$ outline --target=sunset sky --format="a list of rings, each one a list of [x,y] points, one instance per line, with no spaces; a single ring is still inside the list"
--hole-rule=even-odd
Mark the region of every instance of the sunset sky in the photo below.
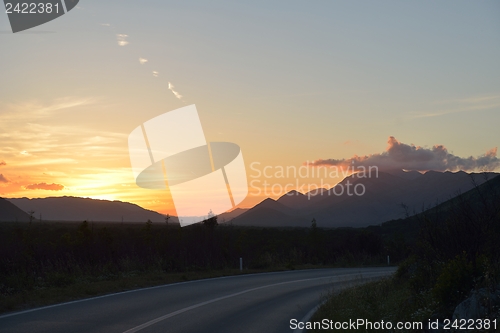
[[[77,8],[56,20],[24,32],[12,34],[6,14],[0,13],[0,197],[21,197],[74,196],[127,201],[164,213],[174,213],[168,191],[142,189],[134,183],[126,140],[133,129],[155,116],[191,104],[196,104],[207,141],[231,141],[241,146],[250,182],[258,177],[255,168],[290,166],[298,168],[308,163],[329,166],[342,166],[354,161],[421,170],[500,171],[496,148],[500,142],[500,1],[249,1],[238,3],[234,1],[117,1],[81,0]],[[241,207],[250,207],[266,196],[253,188]],[[297,181],[289,177],[274,177],[267,182],[283,185]],[[319,178],[310,176],[299,183],[318,184]],[[332,186],[340,179],[327,179]]]

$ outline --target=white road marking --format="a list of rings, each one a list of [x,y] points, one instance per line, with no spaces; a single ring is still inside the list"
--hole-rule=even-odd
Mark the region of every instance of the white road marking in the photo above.
[[[314,314],[326,301],[325,301],[323,302],[322,302],[310,310],[300,321],[301,322],[305,322],[309,321]],[[292,332],[295,333],[300,333],[304,332],[304,329],[301,329],[297,328]]]
[[[311,318],[322,305],[326,303],[327,300],[325,300],[321,302],[316,306],[309,311],[300,321],[300,322],[304,323],[309,321]],[[303,329],[297,328],[292,332],[295,333],[301,333],[305,332],[305,328]]]
[[[124,294],[130,293],[161,288],[170,287],[176,286],[184,284],[196,283],[204,281],[223,279],[227,279],[259,275],[280,274],[291,273],[288,271],[284,271],[282,272],[275,272],[257,273],[237,275],[219,277],[213,278],[194,280],[190,281],[173,283],[150,287],[141,288],[114,293],[98,296],[86,298],[78,300],[55,304],[22,311],[16,312],[0,315],[0,319],[42,310],[73,304],[83,302]],[[316,269],[308,269],[306,270],[300,270],[300,272],[312,270]]]
[[[350,274],[313,278],[283,282],[249,289],[239,292],[228,295],[210,300],[187,307],[173,312],[157,318],[123,332],[124,333],[134,333],[159,322],[191,310],[222,300],[238,296],[247,293],[271,287],[294,283],[310,281],[325,279],[330,279],[349,276],[356,276],[364,277],[359,272]],[[388,272],[374,272],[372,273],[364,273],[367,275],[388,275]]]

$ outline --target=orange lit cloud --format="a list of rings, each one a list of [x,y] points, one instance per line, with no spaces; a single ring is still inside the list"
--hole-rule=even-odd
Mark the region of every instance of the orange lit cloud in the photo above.
[[[491,171],[500,167],[500,161],[497,157],[497,148],[493,148],[483,155],[476,157],[471,156],[465,158],[454,155],[448,152],[447,148],[442,145],[436,145],[431,148],[426,148],[409,144],[405,144],[390,136],[388,142],[388,147],[385,152],[362,156],[356,156],[346,159],[319,159],[310,163],[304,163],[311,166],[335,166],[343,169],[351,167],[366,166],[364,167],[375,166],[382,170],[392,170],[399,169],[421,171],[435,170],[436,171],[456,171],[460,170],[467,171]]]
[[[0,183],[6,183],[11,182],[2,174],[0,174]],[[3,161],[0,161],[0,166],[4,166],[7,164]]]
[[[54,184],[56,183],[51,184],[43,183],[39,183],[37,184],[31,184],[26,186],[25,188],[31,190],[42,190],[59,191],[65,188],[64,187],[64,186],[60,184]]]

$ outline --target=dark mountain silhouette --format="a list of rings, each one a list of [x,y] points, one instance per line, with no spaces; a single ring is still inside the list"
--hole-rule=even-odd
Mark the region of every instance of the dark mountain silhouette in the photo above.
[[[233,219],[247,211],[249,209],[241,208],[237,208],[233,210],[232,211],[223,213],[218,215],[218,223],[225,223],[229,222]]]
[[[335,188],[326,190],[320,195],[310,196],[301,194],[297,192],[290,192],[277,200],[266,199],[260,204],[237,217],[232,222],[236,225],[271,226],[298,226],[309,227],[311,219],[315,218],[319,227],[362,227],[379,224],[387,221],[404,217],[406,213],[420,212],[467,191],[474,187],[473,179],[478,185],[498,175],[494,173],[476,174],[469,174],[461,171],[456,173],[430,171],[423,174],[416,172],[406,172],[399,170],[388,172],[379,172],[378,177],[366,178],[358,178],[357,174],[346,178]],[[354,187],[359,184],[358,193],[364,188],[364,194],[360,196],[354,194]],[[349,187],[351,195],[346,192]],[[340,195],[343,187],[344,193]]]
[[[7,200],[0,197],[0,222],[27,222],[30,220],[30,216],[24,211],[19,208]]]
[[[37,219],[41,213],[42,220],[59,221],[81,221],[86,220],[91,221],[114,222],[145,222],[150,219],[153,222],[161,222],[165,223],[165,216],[156,212],[142,208],[137,205],[125,202],[117,201],[98,200],[89,198],[69,197],[51,197],[32,199],[24,198],[6,199],[11,203],[25,211],[33,210]],[[168,223],[177,223],[177,218],[173,217]]]
[[[278,199],[277,202],[288,207],[293,208],[303,208],[309,205],[306,195],[299,192],[295,190],[292,190]]]
[[[477,212],[485,213],[498,214],[500,207],[500,174],[470,190],[427,210],[420,212],[415,215],[395,220],[385,222],[378,226],[369,226],[367,229],[388,238],[398,235],[403,236],[409,243],[413,243],[416,239],[422,224],[426,222],[435,225],[441,225],[450,219],[464,218],[477,218]]]
[[[232,222],[234,225],[247,226],[302,226],[303,218],[295,218],[294,215],[296,210],[285,205],[271,198],[267,198],[255,206],[239,216],[233,219]],[[256,217],[260,223],[254,223]],[[279,223],[286,220],[285,224]]]

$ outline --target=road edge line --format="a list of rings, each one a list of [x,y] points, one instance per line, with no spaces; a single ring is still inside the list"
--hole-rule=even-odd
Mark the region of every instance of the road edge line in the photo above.
[[[203,281],[233,278],[248,276],[261,275],[278,274],[294,272],[300,272],[314,270],[327,270],[333,268],[321,268],[317,269],[291,270],[286,271],[258,273],[242,274],[226,276],[188,281],[171,283],[155,286],[141,288],[129,290],[113,293],[81,299],[60,303],[38,307],[31,309],[8,313],[6,314],[0,315],[0,319],[8,318],[9,317],[28,313],[52,308],[67,305],[109,297],[114,296],[141,291],[150,290],[192,283]]]

